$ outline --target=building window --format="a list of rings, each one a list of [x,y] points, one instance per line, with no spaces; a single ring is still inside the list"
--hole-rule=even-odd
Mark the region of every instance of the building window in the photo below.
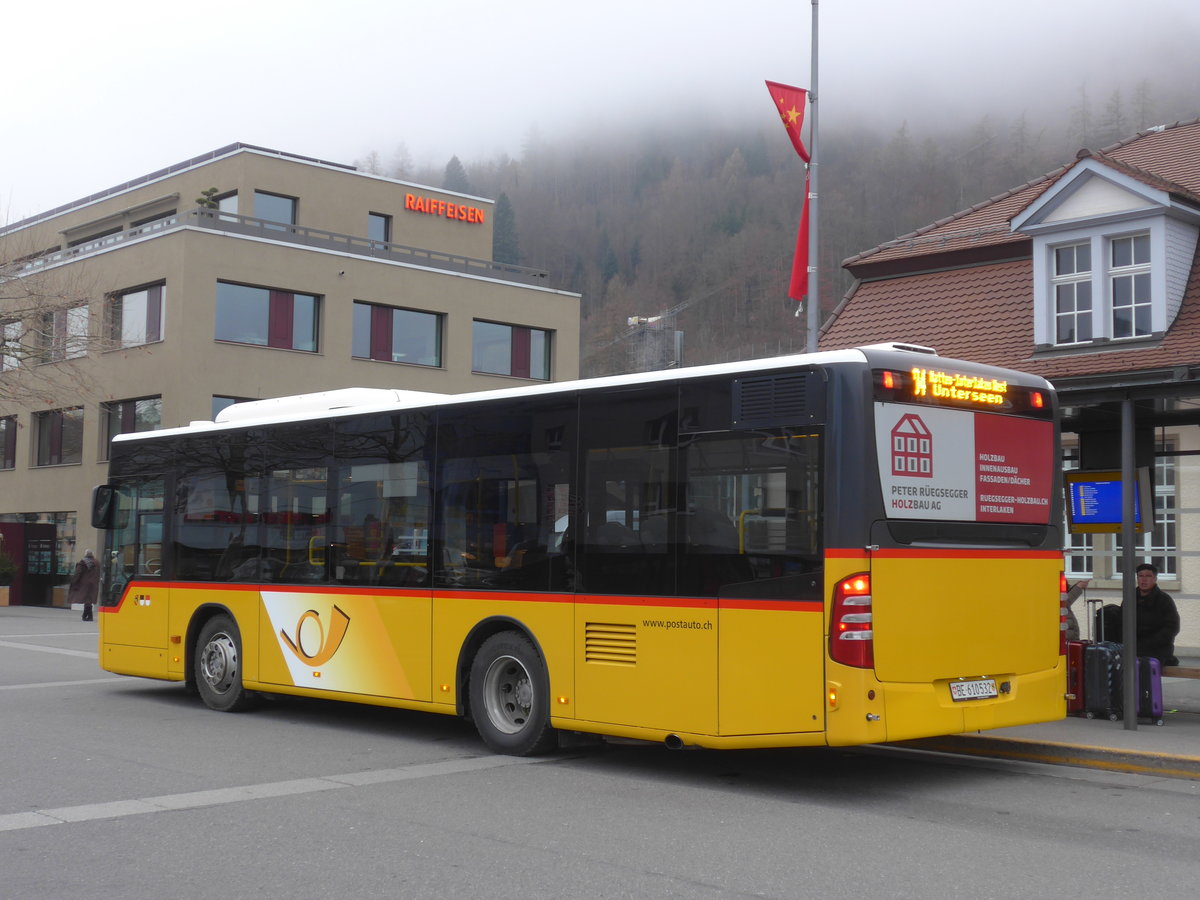
[[[1053,284],[1055,301],[1056,343],[1061,344],[1084,342],[1092,340],[1091,254],[1089,243],[1079,243],[1055,248],[1053,252],[1054,264]]]
[[[234,397],[230,396],[213,395],[212,399],[211,416],[214,421],[220,412],[233,405],[240,402],[246,402],[255,398]]]
[[[54,310],[42,314],[40,320],[40,338],[43,361],[52,362],[82,357],[87,353],[89,310],[85,304],[74,308]]]
[[[161,426],[161,396],[104,403],[101,407],[105,427],[104,446],[106,448],[117,434],[158,430]]]
[[[109,296],[109,337],[115,346],[124,348],[162,341],[165,286],[160,284],[149,287]]]
[[[254,191],[255,217],[259,219],[291,225],[296,224],[296,214],[297,202],[296,198],[259,191]]]
[[[1150,266],[1150,234],[1113,238],[1110,244],[1110,260],[1109,279],[1112,308],[1112,337],[1116,339],[1145,336],[1151,334],[1151,314],[1152,298]]]
[[[372,359],[428,366],[440,366],[442,361],[442,316],[437,314],[364,303],[356,301],[353,306],[352,356],[356,358]]]
[[[1142,533],[1135,540],[1134,550],[1136,563],[1149,562],[1156,566],[1160,578],[1171,579],[1178,577],[1178,546],[1177,461],[1174,440],[1156,441],[1156,458],[1152,469],[1153,491],[1153,530]],[[1121,577],[1123,556],[1120,534],[1114,540],[1115,554],[1114,577]]]
[[[1064,541],[1064,550],[1066,561],[1066,574],[1069,581],[1073,582],[1080,579],[1090,579],[1095,572],[1095,535],[1088,533],[1072,533],[1069,529],[1064,509],[1063,527]],[[1071,471],[1079,468],[1079,449],[1077,445],[1064,446],[1063,471]]]
[[[235,221],[238,213],[238,195],[236,191],[215,198],[220,219],[224,221]]]
[[[16,369],[20,366],[22,354],[21,347],[22,330],[20,321],[7,321],[0,324],[0,372]]]
[[[318,297],[311,295],[221,282],[217,282],[217,294],[215,340],[313,352],[317,351]]]
[[[368,239],[374,242],[386,243],[391,241],[392,225],[392,216],[376,213],[368,213]]]
[[[473,324],[472,365],[473,372],[506,375],[543,380],[550,380],[550,333],[544,330],[476,320]]]
[[[0,470],[14,469],[15,463],[17,427],[17,416],[12,416],[0,417]]]
[[[82,461],[83,407],[76,407],[35,413],[34,417],[36,450],[35,457],[37,466],[47,466],[77,464]]]

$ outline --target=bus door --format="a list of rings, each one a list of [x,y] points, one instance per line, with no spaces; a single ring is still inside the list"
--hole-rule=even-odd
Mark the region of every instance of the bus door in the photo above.
[[[114,645],[155,649],[161,653],[132,655],[141,661],[132,664],[134,668],[148,667],[164,675],[169,592],[163,580],[163,480],[161,476],[119,479],[115,482],[114,507],[105,543],[100,603],[100,642],[107,652]],[[123,663],[119,669],[126,672],[131,666]],[[109,667],[102,657],[102,666]]]
[[[686,512],[681,515],[681,571],[690,593],[717,593],[719,632],[719,734],[728,735],[822,731],[825,725],[823,566],[820,502],[820,439],[816,433],[780,429],[756,433],[706,436],[695,440],[686,450]]]

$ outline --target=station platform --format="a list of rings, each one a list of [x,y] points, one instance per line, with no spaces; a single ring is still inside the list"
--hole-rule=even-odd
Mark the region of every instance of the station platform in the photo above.
[[[1092,719],[1070,716],[1058,721],[898,743],[894,745],[922,750],[1094,768],[1112,771],[1200,780],[1200,678],[1163,678],[1164,722],[1161,726],[1139,720],[1136,730],[1127,729],[1123,720]],[[1200,667],[1200,657],[1180,656],[1180,666]]]

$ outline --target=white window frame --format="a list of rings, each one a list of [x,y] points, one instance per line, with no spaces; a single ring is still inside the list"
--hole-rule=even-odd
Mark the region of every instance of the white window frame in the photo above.
[[[1055,343],[1059,345],[1091,342],[1094,331],[1095,305],[1094,292],[1092,288],[1093,270],[1090,240],[1053,246],[1051,256],[1051,300],[1053,307]],[[1060,271],[1059,261],[1066,251],[1071,251],[1072,266],[1069,271]],[[1065,319],[1070,322],[1070,334],[1076,339],[1068,341],[1061,340],[1062,333],[1060,326]],[[1064,311],[1060,306],[1061,294],[1067,293],[1069,288],[1071,309]],[[1084,248],[1088,251],[1087,268],[1080,268],[1079,258]]]
[[[1158,216],[1123,223],[1119,230],[1097,226],[1073,229],[1035,238],[1034,266],[1036,323],[1035,342],[1042,347],[1075,347],[1098,343],[1118,343],[1142,341],[1165,331],[1167,318],[1166,233],[1165,217]],[[1084,243],[1091,244],[1091,336],[1089,340],[1058,341],[1057,287],[1075,280],[1070,272],[1059,276],[1056,265],[1057,250]],[[1114,328],[1113,278],[1149,275],[1149,299],[1140,301],[1135,309],[1149,306],[1150,314],[1149,332],[1119,336]],[[1112,265],[1113,242],[1139,237],[1149,238],[1149,261],[1135,265],[1118,267]]]
[[[1110,237],[1108,241],[1106,260],[1108,265],[1107,282],[1110,306],[1110,328],[1114,339],[1144,337],[1151,335],[1154,330],[1149,323],[1142,331],[1137,328],[1138,311],[1142,309],[1149,311],[1148,319],[1152,319],[1153,309],[1152,272],[1151,263],[1153,258],[1149,233],[1144,232]],[[1118,265],[1115,258],[1118,247],[1128,244],[1131,263]],[[1127,284],[1129,289],[1128,302],[1117,305],[1118,284]],[[1129,326],[1131,333],[1123,335],[1124,327],[1119,320],[1119,310],[1129,310]],[[1139,243],[1145,251],[1145,258],[1140,262],[1135,254],[1140,248]]]

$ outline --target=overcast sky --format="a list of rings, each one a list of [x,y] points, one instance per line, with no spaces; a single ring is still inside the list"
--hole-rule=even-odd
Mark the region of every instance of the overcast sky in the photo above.
[[[0,115],[0,223],[16,220],[236,141],[350,164],[376,150],[385,164],[403,143],[416,164],[442,167],[453,153],[466,162],[506,153],[517,158],[532,127],[546,140],[610,130],[628,121],[738,121],[774,115],[764,78],[807,87],[810,81],[811,0],[740,0],[728,4],[693,0],[507,0],[208,0],[200,4],[171,4],[157,0],[63,0],[50,4],[11,3],[3,16],[4,105]],[[1062,96],[1088,82],[1097,105],[1117,85],[1172,77],[1172,54],[1187,53],[1189,72],[1200,31],[1199,0],[820,0],[821,125],[854,111],[887,131],[936,109],[949,116],[976,119],[990,108],[1008,114],[1038,108],[1047,91]]]

